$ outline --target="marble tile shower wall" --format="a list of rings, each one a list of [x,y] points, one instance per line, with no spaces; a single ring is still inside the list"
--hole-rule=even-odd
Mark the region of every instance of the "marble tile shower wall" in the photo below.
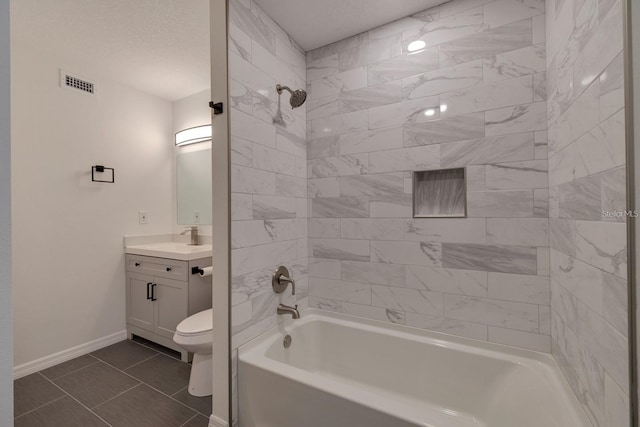
[[[307,53],[307,134],[309,217],[308,221],[310,306],[543,351],[550,351],[550,314],[546,80],[544,0],[456,0]],[[465,166],[468,177],[468,218],[459,219],[412,219],[411,171]],[[425,43],[419,51],[409,52],[409,45],[418,39]]]
[[[619,0],[547,0],[547,36],[550,214],[550,262],[552,321],[552,351],[575,393],[595,426],[629,426],[628,415],[626,235],[626,218],[602,213],[625,210],[625,122],[623,84],[623,3]]]
[[[292,111],[287,93],[280,98],[275,90],[277,82],[295,88],[304,88],[306,84],[305,54],[287,34],[252,0],[230,0],[229,5],[229,69],[231,156],[232,227],[231,231],[232,295],[232,348],[234,349],[277,324],[276,308],[278,303],[306,305],[308,289],[307,270],[307,212],[306,117],[305,106]],[[272,291],[271,276],[278,265],[287,265],[296,281],[296,296],[292,296],[290,286],[286,293],[278,295]]]
[[[304,88],[306,84],[305,54],[289,36],[252,0],[229,0],[229,62],[230,132],[231,158],[231,216],[232,372],[232,425],[237,425],[237,347],[258,336],[284,319],[276,315],[277,303],[308,305],[307,223],[306,106],[291,110],[287,93],[280,98],[275,90],[277,82],[295,88]],[[289,288],[286,293],[278,295],[271,290],[271,275],[278,265],[286,265],[296,281],[296,296],[292,296]]]

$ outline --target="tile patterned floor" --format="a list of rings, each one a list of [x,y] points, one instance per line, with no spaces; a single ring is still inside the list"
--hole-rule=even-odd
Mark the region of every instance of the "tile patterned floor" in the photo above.
[[[191,367],[149,343],[123,341],[113,345],[17,380],[14,384],[15,427],[208,427],[208,417],[211,412],[211,397],[199,398],[190,395],[187,389]]]

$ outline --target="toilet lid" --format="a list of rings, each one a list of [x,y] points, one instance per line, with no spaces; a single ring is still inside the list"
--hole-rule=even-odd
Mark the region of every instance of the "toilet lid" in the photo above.
[[[184,336],[196,335],[212,331],[213,325],[213,309],[209,309],[197,313],[190,316],[179,323],[176,329],[177,333]]]

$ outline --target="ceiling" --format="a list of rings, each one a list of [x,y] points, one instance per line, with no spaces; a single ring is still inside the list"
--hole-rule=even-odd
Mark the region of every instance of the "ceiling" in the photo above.
[[[426,9],[446,2],[448,0],[255,0],[304,50],[308,51],[357,34]]]
[[[50,55],[61,61],[60,67],[77,67],[82,69],[65,69],[87,79],[104,77],[120,82],[165,99],[173,101],[204,90],[210,86],[209,35],[209,0],[12,0],[11,5],[12,41]],[[439,4],[446,0],[254,0],[307,51],[331,43]]]
[[[97,75],[112,79],[168,100],[173,101],[206,89],[210,86],[209,37],[209,0],[12,0],[11,5],[11,29],[13,41],[30,46],[41,52],[48,52],[54,57],[66,61],[60,66],[82,66],[84,71],[72,69],[66,71],[79,73],[89,79]]]

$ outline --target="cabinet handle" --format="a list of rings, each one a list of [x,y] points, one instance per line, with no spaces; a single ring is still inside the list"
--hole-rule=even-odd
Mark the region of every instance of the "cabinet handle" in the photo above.
[[[147,285],[147,300],[148,300],[152,299],[151,290],[151,288],[152,282],[148,282]]]
[[[156,301],[157,299],[155,295],[155,291],[157,284],[153,283],[151,286],[151,301]]]
[[[170,267],[166,267],[166,271],[168,272],[172,271],[172,268]]]
[[[137,267],[140,266],[140,263],[136,262],[134,265]]]

